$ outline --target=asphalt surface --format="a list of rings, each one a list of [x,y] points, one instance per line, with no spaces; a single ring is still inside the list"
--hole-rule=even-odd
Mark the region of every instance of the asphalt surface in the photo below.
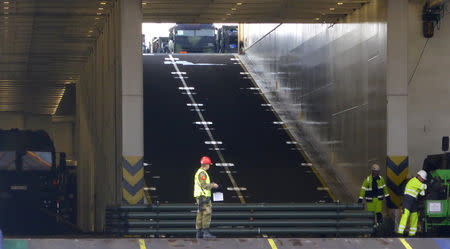
[[[28,200],[16,201],[0,202],[0,228],[5,236],[25,235],[29,236],[58,235],[79,234],[80,232],[76,229],[74,225],[69,224],[62,221],[58,221],[54,214],[50,212],[40,208],[38,204]]]
[[[200,164],[200,158],[205,155],[210,156],[214,163],[222,163],[216,149],[218,147],[226,163],[233,163],[234,167],[229,167],[230,173],[236,184],[234,185],[224,167],[213,166],[209,171],[211,179],[220,185],[224,193],[224,202],[240,202],[237,192],[231,188],[236,186],[242,189],[241,193],[246,202],[328,202],[332,201],[328,193],[310,167],[300,166],[306,160],[291,142],[291,138],[281,125],[273,123],[280,121],[249,78],[233,55],[199,54],[173,54],[173,62],[169,55],[144,55],[144,161],[152,165],[146,167],[146,182],[149,187],[155,187],[150,193],[153,202],[158,201],[166,203],[193,202],[193,177]],[[213,123],[207,126],[216,142],[223,142],[215,147],[204,142],[212,141],[204,126],[195,124],[201,120],[195,108],[186,104],[193,103],[189,96],[189,92],[197,104],[204,104],[199,109],[205,121]],[[179,76],[184,77],[186,85],[194,89],[187,91],[178,87],[185,87]],[[180,72],[175,69],[174,60]]]
[[[394,238],[380,238],[376,239],[364,238],[347,238],[343,239],[335,238],[331,238],[327,239],[323,238],[294,238],[278,239],[250,238],[228,239],[213,239],[209,240],[201,239],[135,239],[129,238],[127,239],[25,239],[5,240],[3,244],[3,249],[77,249],[81,248],[92,249],[121,249],[125,248],[134,249],[149,249],[153,248],[164,249],[182,248],[189,249],[193,248],[202,249],[212,248],[221,249],[290,249],[298,248],[307,249],[326,249],[330,248],[343,249],[365,248],[366,249],[420,249],[424,248],[431,249],[446,249],[450,248],[450,239],[418,238],[408,238],[404,239]]]

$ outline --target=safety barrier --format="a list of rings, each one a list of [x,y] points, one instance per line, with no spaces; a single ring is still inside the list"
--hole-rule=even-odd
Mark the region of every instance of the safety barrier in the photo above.
[[[369,234],[373,232],[374,216],[372,212],[364,211],[363,204],[345,204],[335,203],[313,204],[288,203],[284,204],[263,204],[214,204],[211,225],[211,232],[221,236],[252,236],[265,235],[288,236],[302,235],[317,236],[327,235],[332,236],[343,236]],[[197,206],[190,204],[163,204],[159,205],[119,206],[107,208],[106,213],[106,232],[120,235],[167,236],[176,236],[187,237],[195,235],[195,221]]]

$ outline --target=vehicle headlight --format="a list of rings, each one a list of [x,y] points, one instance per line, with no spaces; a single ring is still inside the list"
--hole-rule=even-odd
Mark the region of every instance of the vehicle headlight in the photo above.
[[[428,204],[428,212],[431,213],[441,213],[442,211],[442,203],[438,201],[429,201]]]

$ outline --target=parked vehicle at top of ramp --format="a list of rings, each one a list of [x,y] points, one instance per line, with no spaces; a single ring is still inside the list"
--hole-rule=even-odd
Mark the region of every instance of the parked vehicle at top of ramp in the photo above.
[[[217,37],[218,51],[220,53],[237,53],[238,51],[238,26],[227,26],[223,25],[218,31]]]
[[[201,52],[212,53],[216,52],[216,30],[213,24],[178,24],[170,29],[170,35],[169,39],[172,39],[174,43],[174,53],[187,52]]]

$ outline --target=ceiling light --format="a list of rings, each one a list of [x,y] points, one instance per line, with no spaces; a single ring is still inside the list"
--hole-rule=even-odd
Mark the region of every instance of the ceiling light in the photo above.
[[[338,2],[337,5],[343,5],[343,2]]]
[[[242,4],[243,3],[240,2],[236,3],[236,5],[241,6]]]
[[[5,6],[7,7],[4,7],[5,10],[9,9],[9,7]]]
[[[104,9],[105,8],[100,7],[100,8],[97,9],[100,10],[100,11]]]
[[[231,16],[231,13],[228,13],[225,15],[230,16]]]
[[[7,5],[8,4],[10,3],[8,1],[4,1],[6,2],[2,2]]]
[[[93,30],[89,30],[89,33],[93,33]]]
[[[315,18],[316,21],[320,20],[320,18]]]
[[[144,2],[143,1],[142,5],[146,5],[148,3]]]
[[[97,15],[101,15],[103,13],[97,12]]]
[[[233,8],[230,10],[235,11],[236,11],[236,8]]]
[[[330,8],[330,11],[334,11],[336,9],[334,8]]]
[[[95,20],[100,20],[100,18],[98,17],[96,17]]]
[[[102,2],[99,4],[103,5],[106,5],[106,2]]]

